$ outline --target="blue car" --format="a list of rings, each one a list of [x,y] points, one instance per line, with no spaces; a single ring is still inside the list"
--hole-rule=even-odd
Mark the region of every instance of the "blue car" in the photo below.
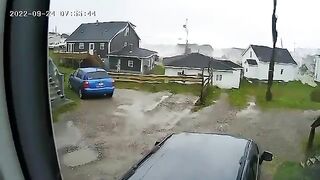
[[[77,92],[78,92],[79,97],[82,99],[87,96],[92,95],[105,95],[111,97],[113,96],[114,89],[114,81],[108,74],[104,69],[98,68],[78,68],[75,72],[70,75],[69,80],[69,87]]]

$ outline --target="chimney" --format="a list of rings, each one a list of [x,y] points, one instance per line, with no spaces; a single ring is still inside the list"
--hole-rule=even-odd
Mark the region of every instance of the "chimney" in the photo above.
[[[96,19],[96,25],[100,24],[99,23],[98,19],[97,21]]]

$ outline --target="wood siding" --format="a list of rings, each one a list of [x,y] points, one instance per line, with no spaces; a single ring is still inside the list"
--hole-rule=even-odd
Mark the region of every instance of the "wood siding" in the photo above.
[[[74,52],[78,52],[89,51],[89,43],[94,43],[94,49],[97,53],[99,55],[103,58],[105,58],[107,54],[108,48],[108,42],[104,42],[104,50],[101,50],[100,47],[100,42],[84,42],[84,49],[79,49],[79,43],[81,42],[68,42],[67,45],[67,49],[69,43],[73,43],[74,45],[73,53]],[[102,41],[101,43],[103,43]]]
[[[117,65],[119,58],[120,60],[120,72],[142,72],[141,69],[141,60],[136,58],[118,57],[110,57],[109,60],[109,69],[112,70],[117,70]],[[128,65],[128,61],[131,60],[133,61],[133,67],[129,67]]]
[[[123,36],[125,35],[125,31],[123,31],[113,38],[111,42],[110,52],[117,51],[123,48],[126,41],[127,43],[127,45],[132,44],[133,44],[134,47],[139,47],[139,38],[136,33],[134,29],[133,28],[129,26],[129,32],[128,36]]]

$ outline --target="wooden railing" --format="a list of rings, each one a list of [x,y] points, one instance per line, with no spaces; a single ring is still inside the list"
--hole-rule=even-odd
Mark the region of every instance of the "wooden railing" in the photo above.
[[[172,82],[188,84],[201,84],[202,82],[202,77],[200,76],[183,75],[179,76],[175,76],[157,75],[146,75],[138,74],[126,73],[122,73],[108,72],[109,75],[117,82],[126,82],[145,83],[168,83]]]

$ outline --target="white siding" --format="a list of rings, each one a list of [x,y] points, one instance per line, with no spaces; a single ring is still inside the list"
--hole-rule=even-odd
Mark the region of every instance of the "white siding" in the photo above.
[[[233,71],[214,71],[213,74],[213,85],[215,85],[220,88],[224,89],[239,88],[240,82],[241,69]],[[186,75],[197,75],[202,73],[202,71],[197,69],[179,68],[165,67],[165,75],[170,76],[177,76],[178,74],[178,72],[182,72],[183,69]],[[222,75],[222,80],[220,81],[216,81],[216,75]],[[205,75],[208,75],[207,71],[205,71]]]
[[[289,64],[275,64],[274,69],[274,75],[273,79],[275,80],[279,80],[284,81],[286,82],[295,80],[298,72],[298,68],[297,65]],[[261,62],[259,64],[259,74],[258,79],[263,80],[267,80],[268,78],[269,63]],[[283,73],[281,75],[281,69],[283,69]]]
[[[315,60],[315,69],[314,80],[318,82],[320,82],[320,58],[318,57],[316,57]]]
[[[248,50],[246,52],[242,57],[242,60],[241,60],[243,68],[244,68],[244,77],[258,79],[258,70],[259,61],[256,55],[251,47],[251,45]],[[250,65],[245,61],[248,59],[253,59],[257,61],[258,65],[252,66],[253,65],[248,66]],[[252,53],[252,57],[250,57],[250,52]]]
[[[269,63],[259,61],[251,46],[250,46],[248,50],[246,52],[242,57],[242,65],[244,68],[244,77],[257,79],[262,80],[267,80],[268,78]],[[298,66],[293,64],[281,64],[275,63],[274,70],[274,80],[279,80],[287,82],[290,81],[296,80],[298,71]],[[245,63],[247,59],[252,59],[256,60],[258,65],[256,66],[249,66],[248,63]],[[250,52],[252,52],[252,57],[250,57]],[[283,73],[281,75],[281,69],[283,69]],[[248,71],[245,70],[249,69],[248,70]]]

